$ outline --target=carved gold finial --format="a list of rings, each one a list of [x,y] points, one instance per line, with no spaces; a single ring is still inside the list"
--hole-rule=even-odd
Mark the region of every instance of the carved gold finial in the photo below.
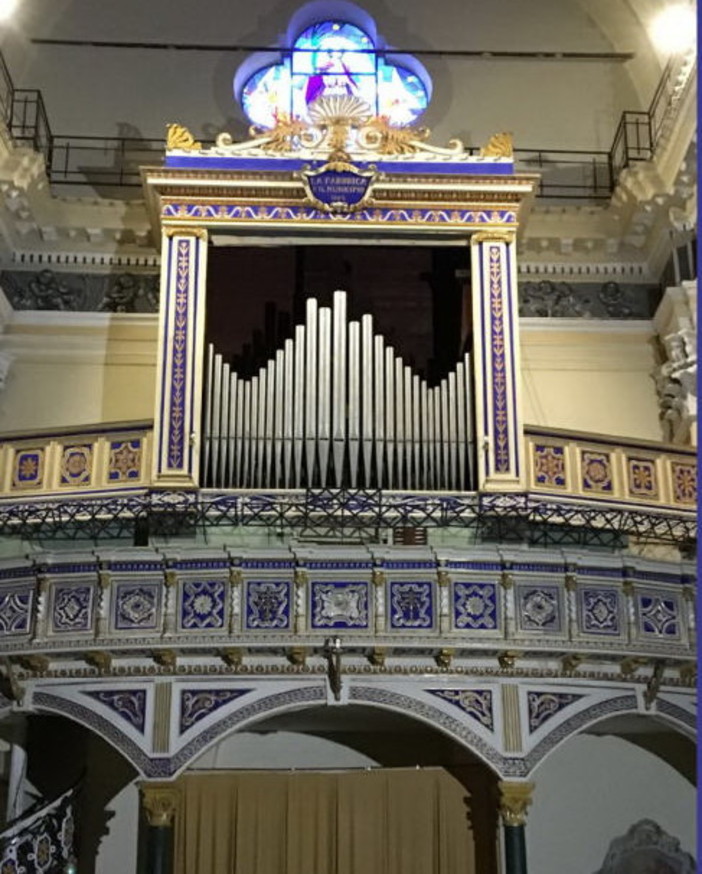
[[[498,785],[500,793],[500,814],[505,826],[521,826],[525,824],[527,809],[532,802],[532,793],[534,789],[534,784],[529,782],[499,781]]]
[[[172,784],[142,784],[141,789],[143,806],[150,826],[163,827],[170,827],[179,804],[180,796],[178,788]]]
[[[179,124],[171,123],[167,127],[166,149],[169,150],[179,149],[184,150],[197,150],[202,149],[202,144],[195,140],[193,136],[187,128]]]
[[[491,137],[486,146],[481,149],[480,153],[481,157],[513,157],[513,141],[512,134],[507,132],[503,132],[495,134]]]

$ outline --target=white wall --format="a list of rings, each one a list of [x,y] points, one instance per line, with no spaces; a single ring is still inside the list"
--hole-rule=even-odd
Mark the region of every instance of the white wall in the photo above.
[[[303,4],[297,0],[261,0],[254,4],[209,0],[204,5],[166,0],[131,0],[97,4],[92,0],[32,0],[0,39],[11,73],[19,85],[43,90],[52,129],[60,134],[163,136],[166,123],[179,121],[199,136],[210,137],[221,130],[234,128],[240,136],[247,129],[232,96],[231,80],[246,52],[165,51],[32,45],[31,36],[70,39],[270,46],[278,43],[293,12]],[[426,65],[435,85],[434,100],[424,122],[435,131],[437,142],[458,134],[474,145],[482,145],[495,131],[512,130],[518,146],[533,148],[609,149],[622,109],[638,109],[652,97],[652,87],[640,100],[631,81],[630,66],[621,62],[589,61],[456,59],[426,58]],[[612,44],[578,0],[495,0],[488,4],[444,0],[438,5],[419,0],[364,0],[359,4],[376,19],[378,31],[390,44],[404,48],[487,51],[613,51]],[[621,13],[638,49],[641,43],[639,21],[626,5]]]
[[[539,766],[532,777],[536,786],[526,828],[529,871],[535,874],[592,874],[600,869],[612,840],[625,834],[632,825],[643,818],[651,818],[670,834],[680,839],[682,849],[695,855],[696,789],[661,759],[618,737],[608,736],[580,735],[566,741]]]

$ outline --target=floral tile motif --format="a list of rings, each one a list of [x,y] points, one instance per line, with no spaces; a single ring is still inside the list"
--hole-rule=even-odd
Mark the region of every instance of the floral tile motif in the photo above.
[[[588,587],[581,587],[577,591],[579,625],[582,632],[586,633],[604,635],[621,635],[621,616],[620,593],[613,588],[605,587],[600,588]]]
[[[492,692],[488,690],[472,690],[428,689],[427,692],[448,702],[460,709],[490,731],[494,731]]]
[[[453,586],[453,606],[454,628],[459,629],[473,629],[494,630],[498,627],[499,619],[499,606],[496,583],[473,583],[455,582]]]
[[[651,459],[627,456],[626,460],[627,472],[627,488],[629,497],[644,497],[654,499],[659,499],[659,491],[657,471],[655,461]]]
[[[390,585],[389,610],[390,628],[431,628],[433,624],[433,587],[431,583],[422,581],[408,582],[392,581]]]
[[[552,445],[537,445],[533,446],[534,481],[537,485],[558,488],[566,488],[567,484],[565,461],[565,447]]]
[[[17,635],[29,633],[30,629],[33,594],[32,590],[25,587],[0,590],[0,635]]]
[[[676,462],[672,462],[671,467],[673,483],[673,498],[676,503],[695,505],[697,500],[697,468],[695,464],[691,464]]]
[[[311,623],[313,628],[335,628],[344,627],[367,628],[369,624],[368,603],[368,583],[329,582],[331,583],[313,582],[311,586]]]
[[[561,613],[560,592],[558,586],[543,585],[539,586],[517,585],[516,589],[518,602],[517,611],[518,624],[521,631],[528,631],[553,632],[557,633],[561,631]]]
[[[674,594],[663,596],[658,594],[639,592],[636,598],[637,610],[639,621],[639,629],[642,635],[662,639],[670,640],[679,639],[681,630],[680,619],[680,606],[678,597]]]
[[[63,447],[60,468],[60,485],[90,485],[93,462],[93,448],[91,443],[86,445],[71,445]]]
[[[145,726],[146,696],[146,691],[142,689],[135,690],[104,690],[83,692],[83,694],[105,705],[143,734]]]
[[[533,692],[529,691],[527,697],[529,728],[530,733],[534,731],[563,710],[584,697],[578,694],[543,692]]]
[[[15,453],[12,484],[14,489],[41,488],[43,484],[45,452],[43,448],[19,450]]]
[[[160,598],[161,588],[159,583],[146,583],[142,584],[122,583],[117,585],[115,590],[114,627],[118,630],[136,630],[153,629],[157,627],[160,604]]]
[[[611,493],[613,490],[611,457],[609,452],[598,452],[587,450],[581,450],[582,487],[584,491]]]
[[[54,589],[52,617],[52,628],[55,633],[78,632],[90,631],[92,629],[94,590],[92,586],[56,585]]]
[[[187,690],[181,692],[179,733],[182,734],[202,719],[234,700],[251,691],[249,689],[213,690]]]
[[[225,587],[222,581],[197,581],[187,580],[182,583],[181,598],[180,621],[181,630],[219,629],[224,627],[225,603]]]
[[[271,580],[257,581],[246,582],[245,608],[245,625],[247,629],[256,630],[264,629],[277,630],[286,630],[290,628],[291,606],[291,584],[286,581],[275,581]]]
[[[141,439],[131,439],[133,440],[111,442],[108,469],[108,479],[112,482],[122,482],[140,479],[141,475],[142,458],[143,452]]]

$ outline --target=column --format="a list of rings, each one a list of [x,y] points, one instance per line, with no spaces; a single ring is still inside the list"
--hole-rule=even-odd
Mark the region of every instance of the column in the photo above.
[[[173,835],[174,817],[178,807],[179,791],[175,784],[142,783],[141,788],[141,798],[148,825],[146,853],[146,871],[150,874],[173,874]]]
[[[523,440],[519,382],[521,377],[519,342],[517,282],[515,255],[516,241],[512,231],[485,231],[471,236],[473,307],[473,356],[475,380],[475,418],[478,471],[478,489],[482,491],[514,491],[524,488]]]
[[[162,241],[161,294],[160,301],[154,445],[153,480],[155,485],[173,487],[194,487],[198,486],[201,424],[206,268],[207,254],[207,230],[200,228],[166,228]]]
[[[531,795],[535,785],[529,782],[507,781],[500,781],[498,785],[500,793],[500,813],[503,823],[505,866],[505,874],[527,874],[525,831],[526,811],[532,800]]]

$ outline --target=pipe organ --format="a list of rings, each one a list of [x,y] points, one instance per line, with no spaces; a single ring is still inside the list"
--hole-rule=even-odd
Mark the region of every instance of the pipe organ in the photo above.
[[[360,321],[348,321],[346,292],[336,291],[332,307],[319,307],[316,299],[307,299],[305,324],[296,326],[293,337],[250,379],[242,379],[210,344],[207,351],[204,406],[203,484],[212,488],[365,488],[406,490],[470,490],[474,488],[474,436],[470,357],[468,353],[436,387],[430,387],[373,328],[372,315],[364,315]]]

